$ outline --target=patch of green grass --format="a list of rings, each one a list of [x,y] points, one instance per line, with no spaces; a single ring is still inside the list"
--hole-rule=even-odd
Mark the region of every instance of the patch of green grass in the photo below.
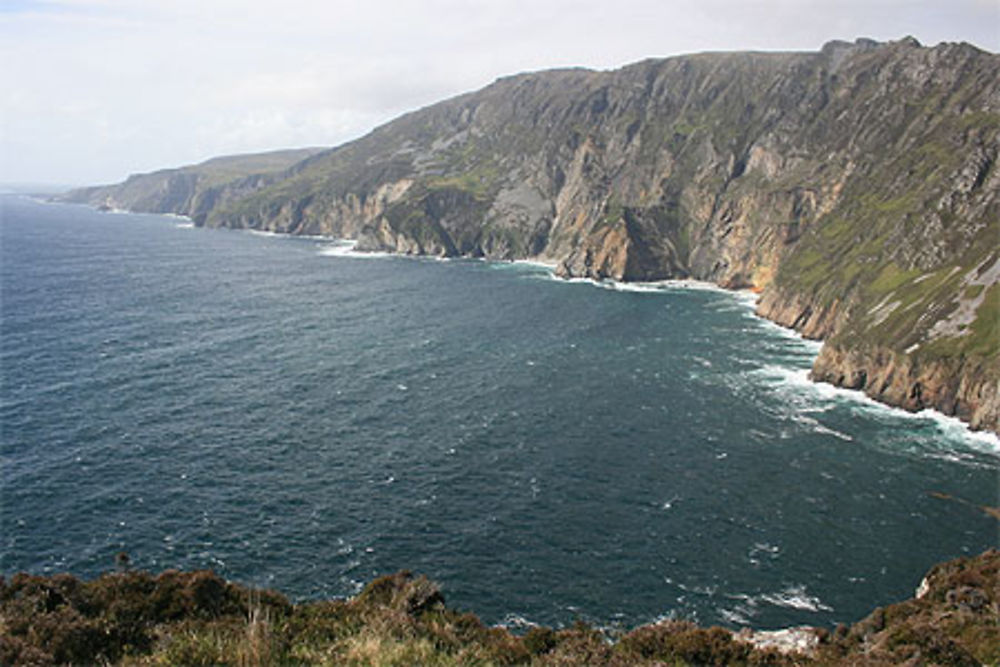
[[[604,226],[618,224],[624,219],[625,207],[621,199],[617,194],[613,193],[609,197],[605,205],[603,214],[601,219],[600,224]]]
[[[905,270],[901,268],[894,262],[890,262],[884,266],[877,276],[867,287],[868,291],[874,295],[886,294],[895,290],[919,277],[922,272],[918,269]]]
[[[971,326],[971,331],[964,347],[968,352],[986,357],[997,358],[1000,345],[1000,284],[994,284],[989,288],[983,301],[976,312],[976,317]]]
[[[967,287],[964,294],[964,299],[975,299],[984,290],[984,286],[980,284],[974,284]]]
[[[485,201],[497,190],[498,171],[495,167],[485,165],[477,169],[450,176],[432,178],[426,183],[430,189],[445,189],[454,188],[468,192],[478,199]]]

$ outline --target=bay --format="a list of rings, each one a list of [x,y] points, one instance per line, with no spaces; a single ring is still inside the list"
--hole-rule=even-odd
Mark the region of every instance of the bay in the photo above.
[[[338,242],[193,228],[180,218],[98,212],[4,195],[0,229],[0,573],[70,571],[84,577],[113,569],[115,553],[125,550],[142,569],[211,567],[228,578],[306,598],[351,595],[374,576],[407,568],[439,581],[450,604],[476,612],[489,622],[567,624],[579,618],[603,625],[631,626],[665,616],[763,628],[855,621],[874,607],[908,597],[932,563],[997,545],[997,523],[973,507],[930,495],[944,493],[981,505],[997,505],[998,441],[932,415],[910,415],[805,379],[817,346],[752,315],[752,297],[691,285],[622,286],[558,281],[542,266],[350,255]]]

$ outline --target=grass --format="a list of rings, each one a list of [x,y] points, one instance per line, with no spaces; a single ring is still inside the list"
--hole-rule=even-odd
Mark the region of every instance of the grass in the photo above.
[[[534,627],[520,636],[504,628],[486,626],[475,615],[448,608],[438,587],[427,579],[402,572],[374,580],[354,599],[292,603],[276,592],[247,589],[208,572],[118,572],[85,582],[66,574],[44,577],[21,574],[0,581],[0,665],[78,664],[157,665],[587,665],[846,665],[850,664],[889,665],[918,660],[949,664],[996,664],[1000,656],[1000,552],[994,551],[936,566],[929,574],[927,595],[878,610],[856,624],[835,631],[815,630],[819,643],[813,655],[791,654],[759,649],[731,631],[719,627],[704,628],[683,620],[666,621],[611,635],[581,622],[564,629]]]
[[[499,172],[495,166],[489,165],[481,165],[477,168],[454,175],[434,178],[428,181],[428,187],[432,189],[457,189],[471,194],[480,201],[486,201],[496,192]]]
[[[616,193],[612,193],[608,198],[604,208],[604,213],[598,226],[616,225],[624,221],[625,207],[621,199]]]

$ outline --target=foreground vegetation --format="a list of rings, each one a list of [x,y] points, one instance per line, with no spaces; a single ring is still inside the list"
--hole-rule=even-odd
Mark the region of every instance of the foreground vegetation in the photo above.
[[[686,621],[666,621],[614,636],[583,624],[557,630],[536,626],[523,635],[483,624],[476,616],[448,609],[438,588],[427,579],[404,572],[374,580],[354,599],[292,604],[278,592],[253,590],[226,581],[209,571],[148,573],[135,571],[110,573],[88,583],[65,574],[48,577],[19,574],[0,582],[0,664],[241,665],[300,664],[395,665],[581,665],[692,664],[783,665],[1000,664],[1000,551],[992,550],[977,557],[940,564],[929,573],[917,598],[879,609],[849,628],[801,630],[812,639],[806,653],[782,652],[776,647],[764,648],[755,633],[698,627]]]

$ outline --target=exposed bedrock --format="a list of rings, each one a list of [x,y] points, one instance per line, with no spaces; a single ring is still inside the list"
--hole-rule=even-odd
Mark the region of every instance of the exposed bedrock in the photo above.
[[[632,281],[692,278],[761,292],[759,314],[828,342],[813,377],[847,385],[863,370],[863,389],[883,401],[910,408],[933,407],[997,431],[995,399],[1000,372],[1000,263],[1000,56],[961,43],[923,47],[910,38],[893,42],[831,42],[815,53],[713,53],[644,61],[608,72],[568,69],[520,74],[400,117],[355,141],[319,152],[226,158],[183,169],[133,177],[121,185],[71,192],[70,199],[123,208],[188,214],[200,225],[356,238],[359,250],[501,259],[533,258],[556,264],[559,275]]]
[[[966,359],[947,359],[925,360],[883,348],[845,348],[836,343],[828,343],[823,346],[811,373],[812,379],[847,388],[861,390],[874,399],[913,411],[932,408],[967,422],[974,428],[1000,431],[1000,389],[996,377],[996,369],[988,367],[981,361]]]

